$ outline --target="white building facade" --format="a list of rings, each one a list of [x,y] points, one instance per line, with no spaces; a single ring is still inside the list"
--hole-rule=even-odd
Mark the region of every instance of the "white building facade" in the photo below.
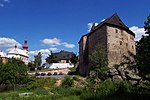
[[[16,44],[15,47],[10,50],[5,56],[6,58],[15,58],[21,60],[26,64],[28,64],[29,60],[28,49],[27,41],[26,39],[22,48],[24,49],[20,49],[16,47],[18,46]],[[4,56],[4,53],[0,53],[2,56],[1,55],[0,57],[3,57]],[[2,55],[2,54],[3,54],[3,55]]]

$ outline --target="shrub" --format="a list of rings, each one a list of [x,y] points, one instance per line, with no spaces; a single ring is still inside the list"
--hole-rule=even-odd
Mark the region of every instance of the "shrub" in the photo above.
[[[1,67],[0,70],[0,84],[26,84],[28,82],[28,78],[27,67],[23,61],[18,60],[14,58],[10,58],[12,59],[8,59],[8,60],[5,64],[1,64],[0,67]]]
[[[79,76],[73,76],[73,78],[72,79],[76,81],[80,80],[79,79]]]
[[[73,78],[72,80],[70,77],[65,77],[65,78],[62,82],[62,86],[67,87],[72,87],[74,84]]]

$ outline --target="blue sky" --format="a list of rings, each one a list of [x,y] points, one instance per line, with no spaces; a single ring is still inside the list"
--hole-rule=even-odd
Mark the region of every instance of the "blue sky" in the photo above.
[[[81,36],[88,32],[88,23],[100,23],[102,20],[107,18],[116,12],[123,21],[130,29],[136,33],[136,40],[139,40],[140,37],[144,32],[143,26],[147,16],[150,14],[150,0],[0,0],[0,49],[4,51],[12,47],[16,44],[21,47],[23,45],[24,39],[28,39],[29,53],[31,57],[30,60],[33,60],[33,55],[37,54],[40,50],[45,57],[52,49],[54,53],[60,50],[65,50],[72,51],[78,53],[78,42]]]

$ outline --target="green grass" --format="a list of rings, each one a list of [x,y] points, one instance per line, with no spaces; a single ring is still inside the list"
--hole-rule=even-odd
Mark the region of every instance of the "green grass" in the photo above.
[[[139,99],[149,100],[150,96],[150,86],[140,85],[142,86],[131,86],[131,84],[130,83],[126,81],[122,82],[115,82],[110,79],[100,83],[99,85],[100,85],[96,92],[94,93],[92,90],[93,87],[79,88],[78,88],[74,86],[69,87],[59,86],[60,87],[55,86],[56,79],[46,78],[33,78],[29,86],[27,87],[20,88],[13,91],[8,91],[0,93],[0,100],[93,100],[120,100],[120,98],[123,100],[141,100]],[[23,97],[19,97],[20,92],[21,93],[26,93],[24,92],[28,92],[33,93],[28,96]],[[93,85],[92,83],[91,86]],[[86,89],[87,88],[89,89]]]

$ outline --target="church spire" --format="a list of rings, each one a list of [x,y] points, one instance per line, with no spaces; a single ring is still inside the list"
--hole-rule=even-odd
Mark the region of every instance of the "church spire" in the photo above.
[[[27,40],[25,40],[24,43],[23,48],[22,46],[23,50],[28,50]]]

